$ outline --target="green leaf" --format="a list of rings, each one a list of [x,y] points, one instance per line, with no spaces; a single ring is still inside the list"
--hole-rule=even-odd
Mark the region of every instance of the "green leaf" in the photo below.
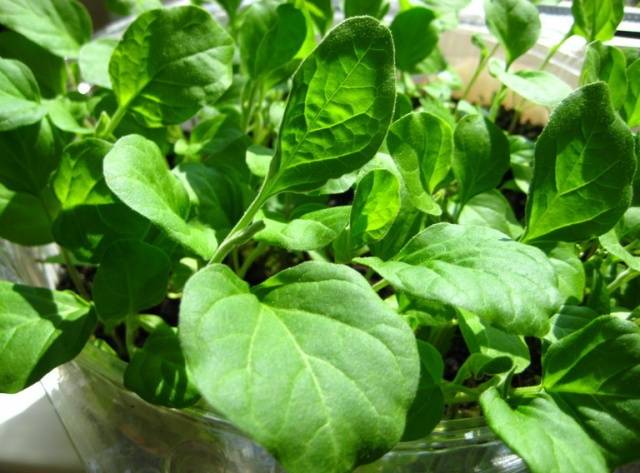
[[[578,255],[576,244],[558,242],[539,244],[535,245],[544,250],[547,255],[556,272],[558,279],[558,286],[563,302],[572,302],[577,303],[581,302],[584,296],[586,281],[586,277],[583,264]]]
[[[390,26],[395,47],[396,61],[396,65],[398,69],[409,72],[415,71],[416,66],[431,54],[438,42],[438,32],[434,25],[435,14],[432,10],[422,7],[414,7],[397,14]]]
[[[385,262],[376,257],[358,258],[353,260],[374,269],[396,289],[417,297],[449,306],[462,308],[477,314],[485,324],[493,325],[510,333],[542,336],[548,329],[548,318],[557,311],[560,304],[554,270],[544,254],[539,249],[510,240],[502,233],[489,228],[440,223],[429,227],[411,239],[393,259]]]
[[[265,228],[255,235],[254,239],[292,251],[306,251],[317,250],[325,247],[335,240],[348,224],[351,208],[347,206],[339,206],[308,212],[288,222],[283,222],[270,218],[264,218]]]
[[[593,441],[597,443],[612,468],[629,462],[637,458],[638,440],[637,433],[640,429],[640,328],[631,322],[621,320],[614,316],[601,316],[586,326],[550,346],[543,359],[543,385],[560,407],[578,422]]]
[[[273,150],[259,145],[252,145],[247,149],[246,158],[246,163],[252,174],[261,177],[265,177],[268,173],[271,162],[273,158]]]
[[[415,339],[407,324],[382,302],[362,276],[348,267],[326,263],[308,262],[277,274],[252,290],[225,265],[211,265],[197,273],[186,285],[180,312],[180,339],[197,387],[207,401],[233,423],[273,453],[289,473],[348,473],[358,464],[372,461],[394,445],[402,436],[406,413],[417,388],[419,365]]]
[[[542,393],[528,397],[519,397],[508,400],[501,398],[497,388],[491,387],[480,396],[481,407],[489,425],[508,446],[524,459],[531,473],[607,473],[609,470],[602,455],[595,444],[576,421],[563,411],[549,395]]]
[[[573,33],[583,36],[589,42],[596,40],[605,41],[609,40],[614,37],[617,27],[622,20],[624,15],[624,0],[574,0],[572,3],[572,13],[574,18]]]
[[[16,60],[0,58],[0,132],[10,130],[38,122],[47,112],[40,102],[40,90],[32,73],[26,65]]]
[[[321,186],[329,180],[357,170],[373,157],[383,140],[392,117],[395,100],[395,74],[392,38],[388,29],[372,18],[353,18],[345,21],[330,32],[316,49],[302,64],[294,76],[292,88],[281,126],[276,154],[272,163],[266,191],[271,195],[283,191],[307,191]]]
[[[306,40],[306,22],[304,14],[292,4],[281,4],[268,0],[252,4],[243,13],[241,26],[239,30],[238,42],[243,66],[251,78],[260,78],[292,61]]]
[[[580,84],[583,85],[594,82],[603,81],[607,83],[610,92],[613,105],[616,110],[621,108],[624,104],[627,93],[628,86],[626,66],[626,58],[622,50],[616,47],[602,44],[599,40],[589,44],[586,53],[580,77]]]
[[[630,127],[634,127],[640,125],[640,59],[637,59],[628,67],[627,72],[629,88],[628,89],[624,105],[624,110],[627,123]]]
[[[48,97],[53,97],[59,94],[64,93],[66,85],[66,73],[65,64],[63,59],[52,54],[48,51],[25,37],[13,31],[4,31],[0,33],[0,56],[9,59],[15,59],[23,63],[33,72],[43,96]]]
[[[3,0],[0,4],[0,23],[17,32],[56,55],[63,58],[68,57],[77,58],[80,47],[90,39],[92,32],[91,19],[88,13],[81,3],[75,0]]]
[[[392,226],[400,210],[401,205],[400,190],[400,183],[396,175],[385,169],[374,169],[366,174],[358,183],[354,197],[350,220],[351,235],[353,243],[357,247],[379,241],[386,235]]]
[[[554,343],[589,324],[592,320],[598,317],[598,313],[587,307],[569,305],[565,305],[561,307],[559,312],[551,318],[551,330],[545,335],[544,340],[550,343]]]
[[[523,193],[528,194],[530,185],[533,175],[533,162],[535,146],[533,142],[522,136],[518,135],[509,135],[511,169],[514,177],[514,183]]]
[[[163,324],[156,328],[145,342],[143,348],[135,352],[124,373],[124,386],[133,391],[146,401],[153,404],[176,408],[183,408],[194,404],[201,398],[191,380],[186,366],[186,362],[175,329]]]
[[[79,135],[93,134],[94,130],[85,126],[77,121],[72,109],[74,105],[73,102],[66,97],[60,96],[51,100],[44,100],[43,105],[52,123],[60,130]]]
[[[397,165],[406,186],[412,204],[420,210],[428,214],[437,215],[441,214],[441,209],[430,195],[447,176],[450,170],[453,151],[453,133],[451,128],[444,120],[430,113],[420,112],[414,112],[404,116],[391,125],[387,139],[387,144],[390,153]]]
[[[553,74],[545,71],[533,70],[520,70],[516,72],[508,72],[505,65],[502,61],[492,58],[489,63],[489,69],[492,75],[498,79],[502,84],[528,101],[550,108],[554,108],[573,91],[571,87],[565,82]]]
[[[231,18],[235,17],[237,11],[243,0],[214,0],[222,6]]]
[[[117,14],[122,16],[137,15],[147,10],[157,8],[162,8],[163,5],[161,0],[106,0],[106,5],[108,9]]]
[[[501,181],[503,176],[508,170],[510,161],[509,144],[505,134],[490,121],[479,115],[467,115],[459,122],[454,133],[454,139],[455,151],[453,156],[452,167],[460,188],[459,196],[461,205],[463,205],[476,195],[495,188]]]
[[[533,47],[537,42],[540,34],[541,26],[539,14],[537,8],[527,0],[485,0],[484,6],[487,26],[492,34],[497,38],[499,42],[506,51],[508,66]]]
[[[40,198],[28,193],[11,191],[0,183],[0,237],[21,245],[29,246],[42,245],[53,241],[51,230],[51,218],[47,209]]]
[[[112,88],[111,81],[109,74],[109,62],[114,50],[118,44],[118,40],[113,38],[98,38],[86,44],[80,49],[78,63],[83,80],[91,84],[110,89]]]
[[[630,131],[613,110],[606,85],[600,82],[583,86],[568,97],[553,113],[548,124],[538,139],[535,152],[535,171],[527,204],[527,228],[524,241],[547,240],[580,241],[601,235],[613,227],[631,203],[632,182],[636,167],[633,137]]]
[[[485,226],[500,231],[511,238],[516,239],[522,234],[523,230],[522,226],[517,221],[509,202],[500,191],[495,189],[490,191],[479,194],[469,200],[461,212],[458,219],[458,224],[465,225]]]
[[[384,6],[384,0],[344,0],[344,7],[345,17],[349,18],[350,17],[366,15],[379,18]]]
[[[626,264],[630,268],[635,271],[640,271],[640,257],[635,256],[631,253],[620,243],[616,229],[613,229],[599,237],[600,245],[609,253]]]
[[[161,152],[154,143],[138,135],[130,135],[118,140],[104,159],[104,174],[107,184],[113,193],[129,207],[149,220],[167,233],[170,238],[204,259],[210,259],[217,246],[215,232],[189,221],[191,206],[189,194],[178,178],[171,173]]]
[[[120,108],[135,112],[137,117],[150,127],[180,123],[190,118],[205,104],[213,104],[231,84],[232,75],[231,66],[233,51],[233,41],[220,25],[203,9],[193,6],[183,6],[171,8],[151,10],[142,14],[128,27],[122,39],[113,52],[109,65],[110,78]]]
[[[334,12],[332,2],[331,0],[304,0],[304,5],[311,17],[321,35],[324,35],[331,26],[333,22]]]
[[[169,259],[163,251],[153,246],[143,242],[134,240],[120,240],[111,245],[106,251],[96,273],[93,283],[92,292],[98,316],[108,327],[113,327],[124,320],[129,316],[133,316],[142,310],[150,308],[162,302],[166,294],[171,265]]]
[[[90,305],[71,292],[62,292],[13,284],[6,281],[0,281],[0,392],[15,393],[36,382],[52,369],[74,358],[81,350],[94,330],[96,323],[95,317]]]

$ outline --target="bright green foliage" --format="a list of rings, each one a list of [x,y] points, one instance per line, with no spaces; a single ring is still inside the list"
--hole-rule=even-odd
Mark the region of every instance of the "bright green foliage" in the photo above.
[[[231,84],[231,61],[233,53],[233,43],[230,37],[213,19],[206,11],[194,6],[184,6],[175,8],[151,10],[140,15],[129,27],[113,52],[109,65],[111,82],[120,107],[135,112],[138,118],[149,126],[180,123],[190,118],[205,104],[213,104]]]
[[[62,292],[13,284],[6,281],[0,281],[0,392],[15,393],[36,382],[51,369],[74,358],[84,346],[95,327],[95,316],[89,304],[70,292]]]
[[[189,222],[191,204],[188,192],[178,178],[171,173],[158,147],[152,142],[138,135],[130,135],[119,139],[104,159],[104,174],[107,184],[112,192],[129,207],[146,218],[166,232],[168,236],[195,254],[206,259],[211,257],[217,245],[214,231],[199,224]]]
[[[0,4],[0,23],[28,38],[35,43],[48,50],[57,56],[77,58],[80,46],[90,39],[92,32],[90,16],[78,0],[3,0]]]
[[[177,408],[186,407],[192,405],[200,399],[200,395],[191,381],[176,331],[175,329],[163,324],[156,328],[145,342],[143,348],[135,352],[124,373],[124,383],[127,388],[135,392],[146,401],[154,404]]]
[[[230,18],[234,18],[238,9],[242,2],[242,0],[214,0],[222,6],[229,16]]]
[[[388,8],[384,0],[344,0],[344,7],[345,17],[349,17],[365,15],[371,16],[376,18],[380,18],[385,9]]]
[[[461,212],[458,219],[458,224],[467,225],[486,226],[502,232],[511,238],[516,239],[522,234],[523,228],[518,222],[508,201],[498,190],[493,190],[476,195],[470,199],[464,207]]]
[[[112,89],[111,80],[109,74],[109,64],[111,56],[119,41],[113,38],[98,38],[84,45],[79,52],[78,62],[82,78],[87,82],[105,88]]]
[[[41,199],[29,193],[23,192],[15,192],[0,184],[0,237],[24,246],[42,245],[53,241],[51,230],[51,219],[49,211]]]
[[[374,257],[360,258],[354,260],[372,268],[397,289],[419,298],[450,306],[463,308],[478,315],[484,323],[493,325],[511,333],[526,335],[543,335],[548,329],[548,317],[556,311],[559,305],[559,297],[556,287],[556,278],[553,268],[539,249],[507,239],[503,233],[487,228],[440,223],[430,226],[408,242],[394,258],[386,262]]]
[[[564,305],[557,314],[550,319],[551,327],[550,331],[544,336],[544,341],[550,343],[554,343],[561,339],[582,328],[588,324],[599,315],[596,312],[586,306]]]
[[[595,41],[588,46],[580,77],[580,83],[583,85],[594,82],[603,81],[608,85],[613,105],[616,110],[621,108],[625,101],[628,86],[627,82],[626,59],[622,50],[614,46],[604,45],[599,41]]]
[[[624,13],[624,0],[573,0],[572,5],[572,12],[574,19],[573,32],[583,37],[588,41],[596,41],[594,40],[606,41],[612,38],[615,34],[618,25],[622,20]]]
[[[628,67],[627,72],[629,86],[624,106],[624,110],[627,122],[629,126],[634,127],[640,125],[640,59],[637,59]]]
[[[10,130],[38,122],[47,111],[40,103],[40,92],[36,81],[32,73],[27,66],[16,60],[0,58],[0,132]]]
[[[106,5],[108,9],[117,14],[123,16],[139,14],[147,10],[162,7],[162,0],[106,0]]]
[[[582,262],[578,256],[576,245],[571,243],[555,242],[541,244],[537,244],[547,255],[556,272],[558,279],[558,287],[564,303],[578,303],[582,301],[584,294],[586,282],[586,277],[584,268]]]
[[[303,191],[319,187],[329,179],[339,177],[359,168],[372,158],[382,142],[392,117],[395,98],[395,80],[392,38],[388,29],[373,19],[364,17],[346,20],[328,34],[320,45],[303,63],[295,74],[289,100],[282,122],[278,146],[271,168],[267,191],[272,194],[285,190]]]
[[[525,241],[544,240],[579,241],[598,236],[612,228],[631,203],[631,186],[636,167],[632,134],[613,110],[606,85],[602,82],[587,85],[576,91],[558,106],[537,142],[535,154],[535,172],[527,205],[527,230],[525,236]]]
[[[186,285],[180,313],[180,335],[187,362],[199,390],[208,402],[273,453],[289,473],[347,473],[359,464],[371,461],[397,442],[404,431],[405,416],[416,390],[419,372],[418,356],[413,335],[404,321],[381,301],[363,277],[348,267],[324,263],[308,262],[277,274],[252,290],[225,265],[212,265],[197,273]]]
[[[503,132],[487,119],[479,115],[468,115],[459,121],[454,133],[454,140],[455,150],[452,162],[453,171],[460,188],[459,193],[460,205],[463,205],[476,195],[494,188],[498,185],[509,166],[509,143]]]
[[[256,79],[276,70],[285,65],[294,58],[304,43],[306,35],[306,23],[304,15],[301,11],[290,4],[279,4],[270,0],[252,4],[242,15],[242,25],[239,32],[239,46],[242,62],[249,77]]]
[[[541,24],[537,8],[527,0],[485,0],[484,5],[487,25],[491,33],[495,36],[506,51],[508,66],[512,63],[535,45],[540,34]]]
[[[391,172],[385,169],[374,169],[366,174],[359,182],[356,188],[350,219],[350,228],[353,244],[357,247],[379,241],[387,234],[394,222],[400,210],[401,203],[400,190],[400,183],[397,177]]]
[[[501,61],[496,59],[492,59],[489,64],[489,68],[492,74],[505,86],[530,102],[552,108],[556,106],[573,91],[571,87],[565,82],[549,72],[534,70],[521,70],[513,73],[505,70],[505,64]]]
[[[397,14],[390,26],[395,47],[396,61],[396,65],[398,69],[409,72],[413,72],[418,64],[426,58],[435,48],[438,42],[438,32],[433,24],[436,17],[433,11],[423,7],[414,7]]]
[[[311,17],[319,31],[322,34],[326,33],[327,29],[332,25],[334,13],[332,2],[331,0],[304,0],[303,3],[306,10]]]
[[[627,266],[635,271],[640,271],[640,257],[635,256],[631,253],[620,243],[618,234],[615,228],[599,237],[600,243],[605,250],[620,260],[624,262]]]
[[[433,199],[431,194],[446,177],[450,170],[453,151],[453,134],[450,126],[442,119],[430,113],[409,113],[396,121],[391,125],[387,139],[387,144],[390,153],[399,169],[412,204],[420,210],[428,214],[437,215],[441,214],[441,210]]]

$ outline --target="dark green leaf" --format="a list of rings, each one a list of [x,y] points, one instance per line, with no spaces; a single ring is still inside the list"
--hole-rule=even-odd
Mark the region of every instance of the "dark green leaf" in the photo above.
[[[83,80],[91,84],[110,89],[112,88],[111,81],[109,74],[109,65],[110,59],[119,41],[113,38],[98,38],[84,45],[79,52],[78,62]]]
[[[45,115],[46,110],[40,103],[40,92],[36,81],[30,69],[24,64],[17,60],[0,58],[0,132],[6,131],[36,123]]]
[[[40,198],[28,193],[11,191],[0,183],[0,237],[21,245],[29,246],[42,245],[53,241],[51,230],[51,216]]]
[[[397,14],[390,26],[395,47],[396,61],[396,65],[398,69],[409,72],[413,72],[418,64],[430,55],[438,43],[438,32],[433,23],[436,16],[433,11],[423,7],[414,7]]]
[[[610,92],[613,105],[616,110],[621,108],[624,104],[628,89],[626,66],[626,59],[624,53],[617,47],[604,45],[600,41],[596,41],[588,45],[580,77],[580,84],[583,85],[594,82],[603,81],[607,83]]]
[[[640,59],[637,59],[628,67],[627,72],[629,86],[624,105],[624,109],[626,120],[629,126],[634,127],[640,125]]]
[[[487,25],[491,33],[495,36],[506,51],[507,61],[509,65],[525,53],[537,43],[541,27],[540,18],[537,8],[527,0],[485,0],[484,5]]]
[[[572,5],[572,12],[574,19],[573,32],[583,37],[588,41],[600,40],[601,41],[606,41],[612,38],[615,34],[618,24],[622,21],[624,13],[624,0],[573,0]]]
[[[554,343],[572,333],[582,328],[598,317],[598,313],[587,307],[580,306],[564,305],[557,314],[551,318],[551,330],[545,335],[544,340],[550,343]]]

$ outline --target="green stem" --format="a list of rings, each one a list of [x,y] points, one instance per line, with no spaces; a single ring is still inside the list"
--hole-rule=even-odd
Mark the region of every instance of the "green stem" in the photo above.
[[[503,96],[506,90],[506,86],[502,83],[499,89],[494,96],[489,113],[488,119],[495,123],[501,105],[504,97]]]
[[[500,44],[496,44],[486,57],[482,57],[479,61],[477,66],[473,74],[462,95],[460,100],[465,101],[472,88],[478,79],[480,75],[485,68],[487,64],[490,59],[496,52]]]
[[[623,284],[632,280],[639,276],[640,276],[640,272],[634,270],[630,268],[628,268],[623,271],[617,275],[617,276],[607,287],[607,292],[611,293],[620,288]]]
[[[70,278],[79,295],[88,301],[91,299],[82,281],[82,279],[71,259],[71,257],[67,250],[60,246],[61,253],[65,262],[65,265]]]
[[[128,109],[128,104],[118,106],[114,114],[111,118],[109,124],[103,134],[104,137],[108,137],[112,135],[115,131],[124,117]]]
[[[514,396],[523,397],[532,397],[540,393],[543,389],[543,385],[537,385],[533,386],[519,387],[513,390],[512,393]]]
[[[132,358],[136,350],[135,341],[135,336],[138,329],[138,324],[137,315],[133,314],[129,314],[126,319],[125,324],[125,335],[126,349],[130,359]]]
[[[244,260],[243,263],[237,272],[237,274],[240,278],[244,278],[247,272],[258,258],[268,250],[268,246],[263,242],[259,242],[257,246],[250,252]]]
[[[573,36],[573,29],[570,29],[560,41],[549,50],[542,63],[539,68],[540,71],[544,70],[551,60],[560,49],[565,42],[571,37]]]
[[[252,117],[254,113],[256,94],[258,91],[259,84],[258,81],[249,81],[248,85],[249,89],[248,97],[245,102],[246,106],[243,107],[243,127],[245,131],[248,131],[251,125]]]
[[[383,279],[372,285],[372,289],[376,292],[378,292],[380,291],[388,286],[389,286],[389,282]]]

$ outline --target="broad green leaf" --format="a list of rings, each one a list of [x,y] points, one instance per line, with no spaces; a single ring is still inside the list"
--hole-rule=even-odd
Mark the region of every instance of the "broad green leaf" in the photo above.
[[[542,244],[538,243],[537,246],[543,250],[547,255],[556,272],[558,279],[558,286],[563,302],[581,303],[584,295],[586,282],[586,277],[583,264],[578,255],[576,245],[571,243],[556,242]]]
[[[450,170],[453,151],[453,135],[451,127],[443,120],[431,113],[415,112],[404,116],[391,125],[387,139],[387,144],[390,153],[398,167],[408,191],[409,197],[413,205],[420,210],[428,214],[439,215],[442,211],[430,195],[447,176]]]
[[[205,149],[211,142],[215,140],[219,132],[222,132],[227,116],[223,114],[218,114],[200,121],[192,130],[188,138],[180,138],[175,144],[174,149],[176,154],[191,157],[197,157],[206,154]]]
[[[91,335],[96,325],[95,316],[90,305],[71,292],[62,292],[13,284],[6,281],[0,281],[0,392],[15,393],[36,382],[52,369],[74,358],[81,350]]]
[[[57,166],[60,158],[61,144],[48,119],[43,119],[38,123],[6,132],[0,133],[0,182],[11,190],[25,192],[37,195],[45,188],[52,172]]]
[[[602,453],[607,459],[610,467],[622,465],[637,458],[638,446],[638,432],[640,428],[640,328],[632,322],[624,321],[614,316],[601,316],[581,329],[551,345],[543,358],[543,386],[564,410],[579,423],[592,440],[598,444]]]
[[[49,118],[54,126],[63,131],[79,135],[83,135],[92,134],[94,130],[85,126],[84,124],[79,123],[72,112],[73,102],[67,98],[62,96],[56,97],[58,98],[43,101],[43,106],[47,113]]]
[[[170,238],[204,259],[210,259],[217,246],[214,230],[189,222],[191,207],[189,194],[178,178],[171,173],[163,155],[154,143],[138,135],[130,135],[118,140],[104,159],[104,174],[107,184],[113,193],[129,207],[149,220],[167,233]]]
[[[510,356],[499,355],[496,357],[492,357],[479,352],[475,352],[468,356],[459,368],[454,379],[454,383],[460,384],[469,379],[475,378],[475,380],[479,380],[486,376],[494,376],[507,374],[514,369],[514,361]]]
[[[596,444],[574,419],[564,412],[549,395],[542,393],[532,396],[512,398],[507,401],[502,398],[496,388],[491,387],[480,396],[481,407],[489,425],[508,446],[524,459],[531,473],[605,473],[609,472],[604,459]]]
[[[556,108],[547,125],[538,139],[535,152],[535,171],[527,204],[527,229],[524,237],[526,241],[544,240],[581,241],[604,234],[614,226],[631,202],[632,182],[636,167],[633,138],[631,132],[613,110],[606,85],[600,82],[584,86],[572,94]]]
[[[48,50],[54,54],[63,58],[67,57],[76,58],[81,46],[90,39],[92,33],[91,20],[88,13],[81,3],[75,0],[3,0],[0,4],[0,23],[28,38],[35,43]]]
[[[232,75],[231,66],[233,51],[233,41],[220,25],[203,9],[193,6],[182,6],[172,8],[151,10],[140,15],[128,28],[110,57],[109,72],[113,89],[120,107],[131,110],[148,126],[178,124],[190,118],[205,104],[213,104],[231,84]]]
[[[509,202],[500,191],[495,189],[490,191],[479,194],[469,200],[462,210],[458,218],[458,224],[465,225],[485,226],[502,232],[511,238],[516,239],[522,234],[523,229],[516,219]]]
[[[304,0],[303,3],[318,29],[321,35],[324,35],[331,26],[333,22],[334,12],[332,2],[331,0]]]
[[[135,351],[124,373],[124,385],[148,402],[153,404],[176,408],[188,407],[198,401],[200,396],[192,382],[186,366],[186,362],[175,329],[166,325],[161,325],[154,330],[146,341],[142,349]]]
[[[119,41],[113,38],[98,38],[84,45],[80,50],[78,59],[78,63],[83,80],[91,84],[110,89],[112,88],[111,81],[109,74],[109,65],[110,59]]]
[[[51,216],[40,198],[29,193],[11,191],[0,183],[0,237],[21,245],[29,246],[42,245],[53,241],[51,230]]]
[[[345,17],[351,17],[365,15],[371,16],[377,18],[379,18],[383,10],[385,4],[385,0],[344,0],[344,9]]]
[[[609,253],[626,264],[630,268],[635,271],[640,271],[640,257],[635,256],[631,253],[620,243],[618,235],[615,228],[602,235],[599,237],[600,245]]]
[[[306,22],[304,14],[292,4],[279,4],[271,0],[267,0],[253,4],[242,13],[242,22],[239,32],[238,41],[242,63],[249,76],[255,79],[260,78],[292,61],[306,40]]]
[[[358,183],[355,192],[350,219],[350,230],[353,243],[357,247],[379,241],[386,235],[392,226],[400,210],[401,204],[400,183],[397,177],[391,172],[385,169],[374,169],[366,174]]]
[[[572,333],[582,328],[588,324],[599,315],[589,307],[565,305],[561,307],[559,312],[550,319],[551,326],[551,330],[544,336],[544,340],[550,343],[554,343]]]
[[[491,122],[480,115],[467,115],[459,122],[454,133],[454,142],[455,148],[452,163],[453,172],[458,182],[460,189],[459,195],[460,205],[463,205],[476,195],[495,188],[501,181],[503,176],[508,170],[510,161],[509,144],[505,134]]]
[[[265,177],[268,173],[271,162],[273,158],[273,150],[259,145],[252,145],[247,149],[246,158],[246,162],[252,174],[261,177]]]
[[[373,255],[386,260],[392,257],[414,236],[423,228],[425,218],[425,214],[408,205],[404,205],[401,209],[391,228],[385,237],[380,242],[370,245],[370,249]]]
[[[287,222],[283,222],[270,218],[264,218],[265,228],[255,235],[254,239],[261,241],[293,251],[306,251],[317,250],[327,246],[336,239],[349,223],[350,206],[339,206],[309,212]]]
[[[607,83],[610,92],[613,105],[616,110],[621,108],[624,104],[627,93],[628,86],[626,66],[626,59],[622,50],[614,46],[605,45],[598,41],[594,41],[588,45],[580,77],[580,84],[583,85],[594,82],[603,81]]]
[[[417,65],[430,55],[438,43],[438,32],[434,25],[434,21],[436,17],[433,11],[424,7],[414,7],[397,14],[390,26],[395,47],[396,61],[396,65],[398,69],[409,72],[415,71]]]
[[[530,185],[533,175],[533,164],[535,146],[533,142],[522,136],[518,135],[511,135],[508,137],[510,146],[510,158],[511,168],[514,178],[514,183],[523,193],[528,194]]]
[[[489,63],[489,70],[501,83],[511,90],[532,103],[538,104],[550,108],[554,108],[573,91],[571,87],[565,82],[553,74],[545,71],[533,70],[522,70],[515,72],[508,72],[505,65],[502,61],[492,58]]]
[[[294,76],[292,88],[282,123],[276,154],[272,162],[266,192],[273,194],[283,191],[307,191],[321,186],[329,180],[357,170],[372,158],[382,143],[392,117],[395,98],[395,74],[392,38],[388,29],[373,18],[353,18],[345,21],[330,32],[316,49],[302,64]]]
[[[109,327],[113,327],[124,320],[129,316],[133,316],[142,310],[150,308],[162,302],[166,294],[169,279],[170,265],[169,259],[163,251],[153,246],[143,242],[134,240],[120,240],[111,245],[106,251],[96,273],[93,283],[92,292],[98,317]]]
[[[147,10],[157,8],[163,8],[162,0],[106,0],[106,5],[108,9],[117,14],[122,16],[137,15]]]
[[[0,33],[0,56],[4,58],[15,59],[25,64],[32,72],[44,97],[53,97],[64,92],[66,85],[66,72],[64,60],[60,57],[56,56],[27,38],[13,31],[4,31]]]
[[[386,262],[376,257],[356,258],[355,261],[371,267],[398,290],[423,299],[465,309],[478,315],[484,324],[493,325],[510,333],[526,335],[543,335],[548,329],[548,317],[555,313],[560,304],[554,270],[544,254],[539,249],[510,240],[502,233],[489,228],[440,223],[429,227],[410,240],[394,258]]]
[[[415,339],[408,325],[378,297],[363,277],[348,267],[326,263],[308,262],[277,274],[252,290],[225,265],[211,265],[197,273],[186,285],[180,311],[180,340],[195,383],[205,399],[234,424],[270,451],[289,473],[348,473],[357,465],[372,461],[397,443],[404,431],[405,417],[418,385],[419,363]]]
[[[36,81],[30,69],[24,64],[17,60],[0,58],[0,132],[6,131],[36,123],[45,115],[46,110],[40,103],[40,92]]]
[[[479,353],[493,359],[505,357],[511,359],[515,368],[515,373],[519,373],[525,370],[530,364],[530,359],[529,350],[524,337],[510,333],[504,331],[483,323],[479,317],[468,311],[464,310],[460,310],[458,319],[465,342],[471,353]]]
[[[537,43],[541,28],[540,18],[537,8],[527,0],[485,0],[484,7],[487,26],[492,34],[496,37],[502,46],[506,50],[507,64],[511,64],[530,49]]]
[[[621,241],[630,242],[637,239],[640,239],[640,207],[635,206],[629,208],[615,227],[617,234]]]
[[[605,41],[609,40],[614,37],[617,27],[622,20],[624,15],[624,0],[573,0],[572,5],[572,12],[574,19],[573,32],[583,37],[588,41],[592,41],[596,40]]]
[[[640,59],[637,59],[628,67],[627,72],[629,88],[628,89],[624,105],[624,110],[627,123],[631,128],[640,125]]]
[[[420,358],[420,377],[416,396],[407,414],[407,423],[401,440],[408,441],[423,439],[433,430],[444,415],[444,397],[440,385],[443,379],[444,369],[444,364],[441,356],[437,349],[428,343],[417,339],[418,350]]]

